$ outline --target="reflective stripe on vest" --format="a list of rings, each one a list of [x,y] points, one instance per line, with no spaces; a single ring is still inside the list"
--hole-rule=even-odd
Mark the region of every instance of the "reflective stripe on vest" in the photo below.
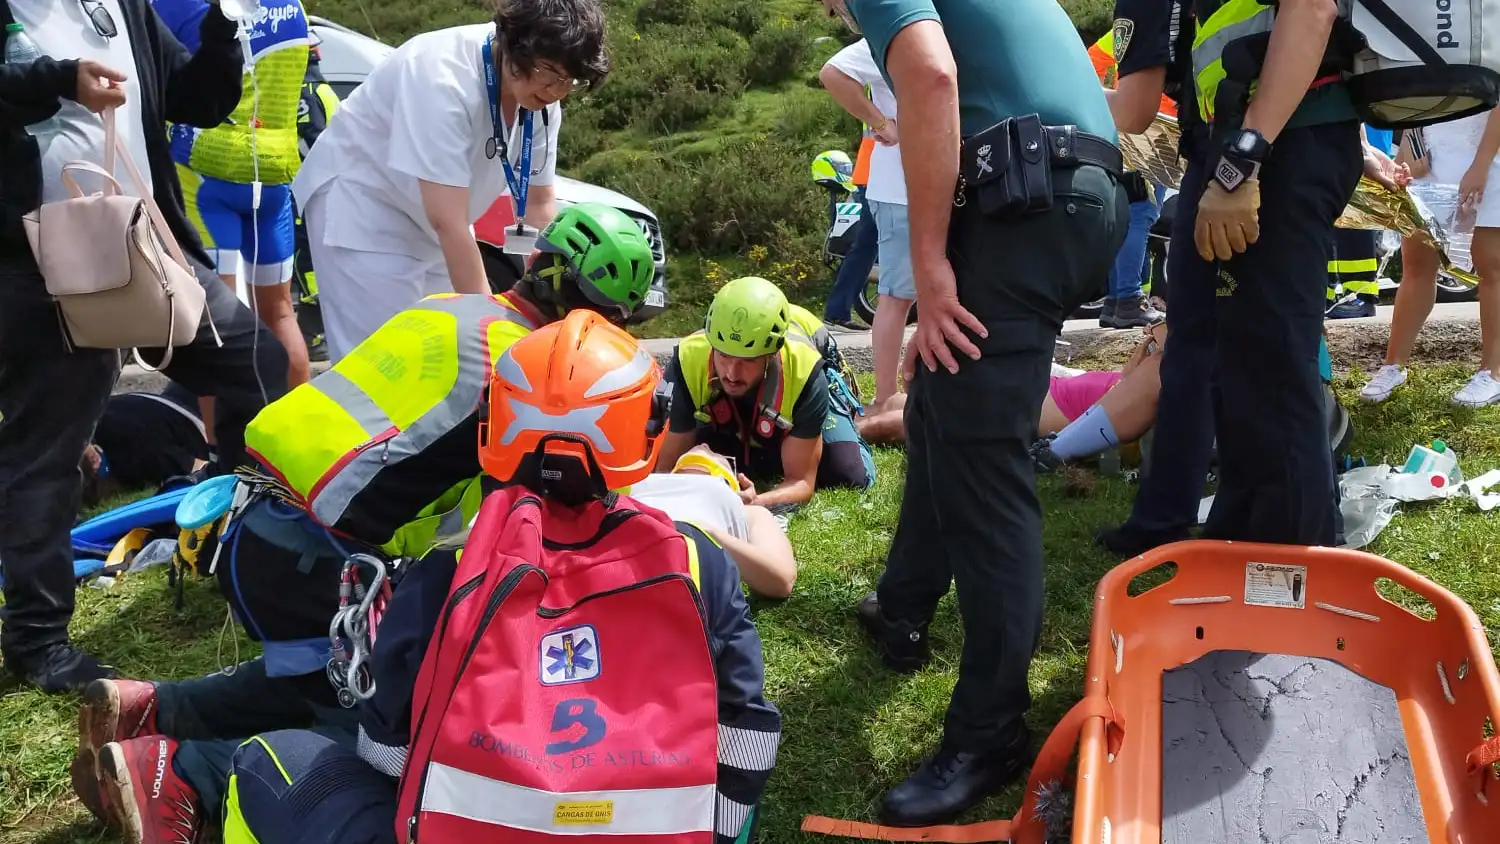
[[[1212,122],[1215,98],[1220,84],[1226,77],[1222,62],[1225,49],[1231,42],[1271,31],[1275,16],[1275,6],[1263,5],[1259,0],[1228,0],[1198,27],[1192,50],[1192,61],[1200,116],[1206,122]]]
[[[451,488],[435,503],[426,507],[411,521],[399,528],[388,542],[380,546],[381,550],[392,557],[403,556],[419,560],[440,544],[444,544],[465,535],[472,520],[476,517],[482,503],[484,493],[482,476],[463,481]]]
[[[352,501],[386,468],[420,453],[475,412],[496,359],[512,343],[535,328],[528,319],[502,298],[485,295],[440,294],[427,297],[387,322],[335,366],[265,408],[246,428],[247,450],[285,483],[320,524],[337,529]]]
[[[823,363],[823,355],[795,322],[789,328],[786,342],[780,352],[768,361],[765,375],[758,389],[757,416],[753,426],[756,437],[763,440],[773,439],[777,430],[789,430],[794,422],[789,416],[808,381]],[[727,412],[732,415],[731,400],[717,388],[711,365],[711,347],[701,329],[679,343],[679,361],[699,420],[715,426],[732,427],[732,416],[715,418],[713,405],[723,402]]]

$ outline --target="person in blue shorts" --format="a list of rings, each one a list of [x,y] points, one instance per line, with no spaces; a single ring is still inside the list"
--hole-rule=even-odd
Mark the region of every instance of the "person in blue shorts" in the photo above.
[[[225,124],[206,130],[177,124],[170,129],[171,150],[183,188],[184,206],[226,284],[235,290],[241,265],[252,289],[254,310],[286,348],[289,360],[288,387],[293,387],[309,380],[309,354],[292,305],[291,284],[296,248],[295,219],[290,185],[301,164],[297,120],[311,40],[308,20],[300,0],[260,0],[261,12],[250,28],[250,61],[246,64],[242,100]],[[156,13],[189,51],[197,50],[199,22],[213,7],[205,0],[152,0]]]

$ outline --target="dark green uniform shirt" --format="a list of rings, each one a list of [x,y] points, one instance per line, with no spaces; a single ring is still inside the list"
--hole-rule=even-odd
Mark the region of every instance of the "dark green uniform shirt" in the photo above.
[[[868,41],[874,57],[889,81],[885,60],[890,43],[902,29],[923,19],[941,22],[956,61],[963,135],[970,136],[1005,118],[1035,113],[1048,125],[1077,125],[1081,130],[1114,142],[1118,135],[1101,86],[1080,36],[1058,0],[848,0],[848,7]]]

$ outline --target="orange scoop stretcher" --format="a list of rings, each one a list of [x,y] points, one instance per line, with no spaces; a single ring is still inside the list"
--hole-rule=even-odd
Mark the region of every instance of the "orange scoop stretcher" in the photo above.
[[[1013,819],[961,825],[899,828],[812,816],[802,823],[805,832],[872,840],[1038,844],[1057,839],[1080,844],[1237,844],[1243,842],[1402,841],[1435,844],[1500,844],[1500,674],[1475,611],[1446,589],[1394,562],[1361,551],[1193,540],[1159,548],[1113,568],[1096,587],[1084,697],[1054,728],[1033,765],[1022,806]],[[1049,810],[1066,777],[1076,747],[1070,832],[1048,831]],[[1191,709],[1216,696],[1216,706],[1248,710],[1249,728],[1223,723],[1220,714],[1195,723]],[[1385,598],[1376,587],[1384,579],[1430,603],[1429,619]],[[1229,747],[1230,763],[1185,764],[1182,754],[1213,746]],[[1283,661],[1272,676],[1244,679],[1277,659]],[[1246,788],[1259,789],[1255,807],[1236,803]],[[1338,767],[1346,755],[1358,770],[1348,774]],[[1257,682],[1265,694],[1246,693]]]

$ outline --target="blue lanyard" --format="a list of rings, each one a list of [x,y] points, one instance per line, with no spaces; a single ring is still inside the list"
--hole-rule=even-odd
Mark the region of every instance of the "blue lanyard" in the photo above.
[[[520,110],[522,125],[522,143],[519,178],[513,169],[508,157],[508,143],[505,137],[504,125],[499,114],[499,82],[492,51],[491,41],[487,39],[482,48],[493,134],[486,146],[487,153],[492,159],[497,153],[502,161],[505,176],[515,203],[515,208],[518,225],[525,218],[531,170],[533,126],[532,113],[524,108]]]

